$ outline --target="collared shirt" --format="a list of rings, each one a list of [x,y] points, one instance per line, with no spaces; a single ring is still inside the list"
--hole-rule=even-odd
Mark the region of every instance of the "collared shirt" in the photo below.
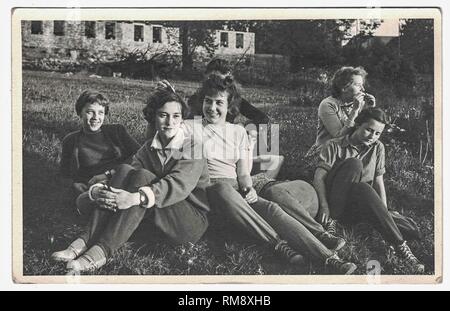
[[[356,158],[361,160],[363,164],[363,169],[361,182],[372,182],[376,177],[385,174],[385,151],[384,146],[379,140],[369,146],[363,145],[355,146],[350,143],[349,136],[351,135],[347,135],[342,137],[329,140],[323,147],[320,153],[318,167],[322,168],[328,171],[336,164],[348,158]]]
[[[162,167],[164,167],[172,157],[175,152],[179,152],[182,148],[185,140],[185,136],[183,130],[180,129],[167,145],[167,146],[163,147],[157,131],[155,135],[150,146],[150,148],[156,151],[159,159],[161,163]]]

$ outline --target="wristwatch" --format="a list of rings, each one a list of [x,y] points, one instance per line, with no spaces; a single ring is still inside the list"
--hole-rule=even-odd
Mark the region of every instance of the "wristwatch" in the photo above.
[[[112,177],[112,174],[110,170],[108,170],[104,172],[104,174],[107,178],[109,181]]]
[[[147,207],[148,203],[148,198],[144,191],[140,189],[138,191],[140,196],[139,197],[140,201],[139,206],[145,208]]]

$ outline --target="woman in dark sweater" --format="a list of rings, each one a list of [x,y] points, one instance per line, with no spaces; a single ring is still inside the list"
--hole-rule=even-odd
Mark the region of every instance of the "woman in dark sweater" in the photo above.
[[[76,198],[77,206],[78,211],[91,210],[93,206],[88,199],[87,192],[90,183],[95,183],[93,176],[107,172],[119,164],[124,163],[129,163],[133,154],[140,148],[139,144],[130,136],[122,125],[116,124],[102,124],[109,112],[109,101],[105,96],[96,91],[86,90],[79,97],[76,102],[75,107],[76,112],[80,119],[81,128],[67,135],[63,140],[60,167],[60,173],[64,177],[72,180],[72,193],[70,197]]]
[[[183,118],[187,113],[187,107],[181,97],[176,94],[172,87],[159,90],[149,99],[144,113],[147,121],[157,129],[155,136],[147,141],[134,157],[131,165],[121,165],[110,172],[111,178],[107,180],[105,175],[99,175],[94,178],[104,182],[92,185],[89,190],[89,198],[98,206],[92,214],[85,232],[66,249],[51,255],[54,260],[67,262],[67,270],[72,271],[88,271],[97,269],[105,264],[110,256],[127,241],[144,218],[160,230],[175,243],[194,243],[199,240],[208,227],[208,221],[206,215],[209,210],[205,188],[210,183],[205,159],[194,159],[190,153],[195,149],[193,138],[181,126]]]

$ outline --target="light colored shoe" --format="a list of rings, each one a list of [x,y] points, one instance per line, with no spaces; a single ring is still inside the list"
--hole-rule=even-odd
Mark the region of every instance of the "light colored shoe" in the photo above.
[[[68,262],[75,259],[80,255],[87,250],[87,248],[86,244],[83,239],[79,238],[77,239],[71,243],[67,249],[61,251],[55,252],[51,255],[52,260],[60,262]]]
[[[94,245],[82,255],[78,259],[74,260],[68,262],[66,268],[70,271],[82,272],[87,271],[93,271],[98,269],[106,264],[107,260],[106,256],[102,248],[98,245]]]

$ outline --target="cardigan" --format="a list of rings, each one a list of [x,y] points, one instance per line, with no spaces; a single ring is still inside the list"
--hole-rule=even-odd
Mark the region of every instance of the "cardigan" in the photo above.
[[[192,206],[198,207],[206,211],[210,210],[208,203],[206,192],[206,188],[210,181],[206,159],[194,157],[195,148],[194,141],[191,135],[186,135],[183,140],[182,147],[162,164],[158,153],[158,149],[152,146],[153,139],[148,140],[138,151],[133,157],[132,166],[136,169],[145,169],[150,171],[158,177],[158,178],[149,185],[143,185],[143,188],[150,187],[155,197],[155,207],[160,208],[164,208],[185,200],[189,202]]]
[[[111,144],[114,150],[115,156],[115,160],[108,169],[111,169],[115,166],[122,163],[130,163],[132,155],[139,149],[140,145],[129,135],[124,126],[117,124],[108,124],[101,127],[103,133],[107,142]],[[87,182],[93,175],[104,173],[102,172],[92,172],[92,176],[89,177],[80,175],[79,147],[78,142],[81,135],[83,135],[83,130],[77,130],[65,136],[62,142],[62,151],[60,165],[60,172],[63,177],[70,178],[77,182]]]

